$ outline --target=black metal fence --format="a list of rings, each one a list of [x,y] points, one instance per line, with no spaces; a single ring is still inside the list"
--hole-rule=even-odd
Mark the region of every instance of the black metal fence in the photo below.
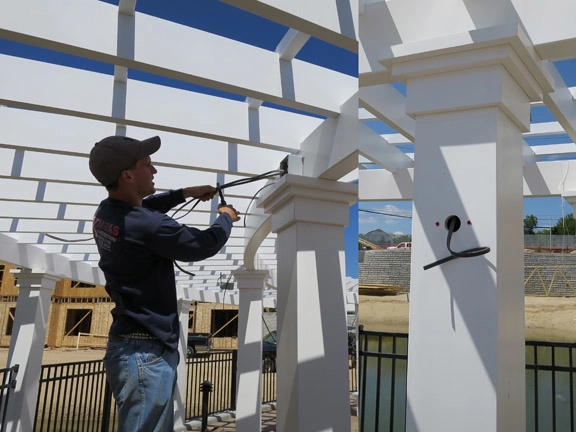
[[[19,369],[19,365],[16,365],[10,368],[0,369],[0,383],[1,381],[0,390],[0,432],[4,432],[7,426],[6,423],[7,408],[10,397],[13,392],[16,385],[16,377]]]
[[[116,416],[116,406],[107,385],[102,360],[50,365],[42,365],[37,407],[34,422],[34,432],[113,432],[117,431]],[[214,413],[236,409],[236,403],[237,351],[224,351],[199,354],[186,360],[187,367],[185,404],[186,420],[202,417],[202,395],[200,391],[201,384],[205,381],[210,381],[213,387],[209,397],[208,413]],[[273,370],[262,374],[262,403],[276,401],[276,374]],[[350,358],[350,391],[357,391],[355,359]]]
[[[386,333],[367,331],[360,328],[359,333],[359,360],[360,384],[358,400],[359,431],[391,431],[405,431],[406,404],[406,387],[407,365],[408,335],[399,333]]]
[[[202,354],[187,358],[187,384],[185,404],[186,420],[194,418],[200,417],[202,413],[202,395],[200,391],[201,384],[205,381],[209,381],[213,386],[209,398],[208,413],[212,413],[235,409],[236,399],[237,351],[227,351]]]
[[[116,405],[111,403],[111,393],[106,391],[106,381],[103,364],[101,360],[50,365],[42,365],[37,405],[34,423],[34,432],[66,432],[70,431],[79,432],[84,432],[115,430]]]
[[[359,393],[359,432],[405,432],[406,403],[408,335],[401,333],[389,333],[365,331],[360,328],[359,337],[360,388]],[[569,343],[526,341],[526,432],[575,432],[576,403],[574,398],[576,390],[576,343]]]
[[[575,432],[575,425],[576,406],[574,398],[576,371],[576,343],[544,342],[538,342],[526,341],[526,380],[527,402],[527,432]]]

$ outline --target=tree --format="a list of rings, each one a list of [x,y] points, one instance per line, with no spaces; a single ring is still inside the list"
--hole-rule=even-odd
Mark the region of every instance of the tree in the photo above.
[[[529,215],[524,218],[524,234],[535,234],[534,230],[537,226],[538,224],[538,220],[536,216],[532,215]]]
[[[572,213],[571,213],[564,217],[559,219],[555,227],[552,228],[552,234],[557,235],[571,235],[575,234],[576,226],[576,221]]]

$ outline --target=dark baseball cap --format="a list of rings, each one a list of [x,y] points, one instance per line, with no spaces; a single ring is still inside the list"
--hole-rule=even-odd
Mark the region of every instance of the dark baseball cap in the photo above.
[[[140,141],[132,138],[121,136],[109,136],[96,143],[90,152],[89,163],[90,170],[94,176],[103,186],[107,186],[111,184],[119,178],[122,171],[126,170],[133,166],[137,161],[154,153],[160,148],[161,144],[160,137],[156,136]]]

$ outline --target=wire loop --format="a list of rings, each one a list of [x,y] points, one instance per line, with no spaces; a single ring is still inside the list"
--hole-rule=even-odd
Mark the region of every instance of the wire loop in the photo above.
[[[459,219],[455,217],[449,219],[448,224],[448,234],[446,244],[446,246],[451,255],[434,262],[423,267],[425,271],[426,270],[452,260],[456,258],[469,258],[479,256],[490,252],[490,247],[477,247],[458,252],[451,249],[451,241],[453,233],[458,229],[456,225],[459,225]]]

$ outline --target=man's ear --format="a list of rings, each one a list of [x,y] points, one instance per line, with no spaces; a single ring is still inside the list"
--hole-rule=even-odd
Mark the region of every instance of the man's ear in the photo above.
[[[131,173],[127,170],[126,170],[122,172],[121,177],[124,180],[129,182],[133,180],[133,177]]]

